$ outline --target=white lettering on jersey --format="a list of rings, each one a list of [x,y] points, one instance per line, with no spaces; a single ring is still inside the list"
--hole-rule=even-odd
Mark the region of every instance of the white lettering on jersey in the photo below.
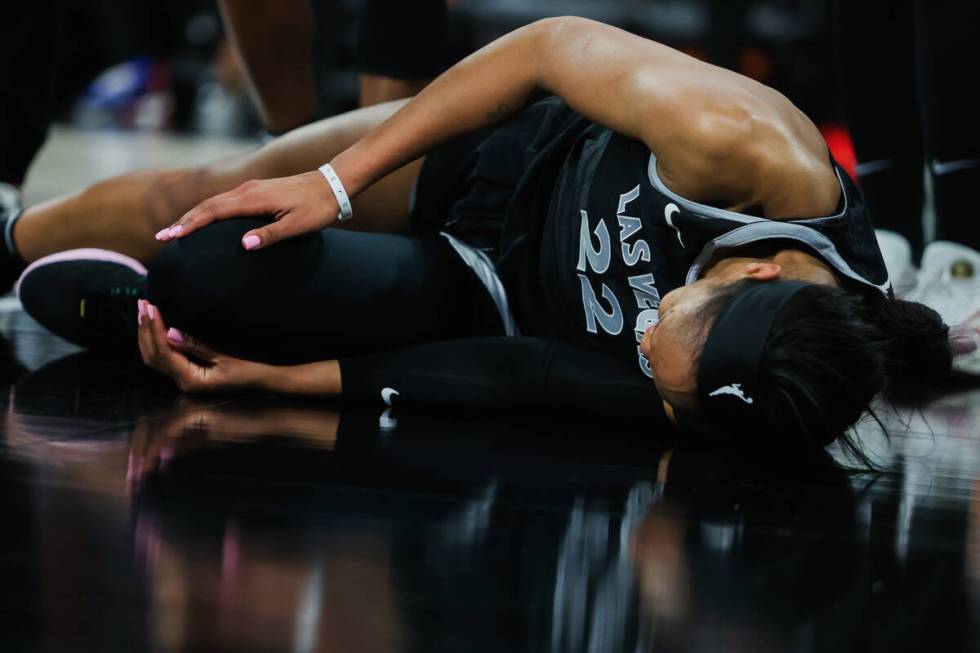
[[[653,379],[652,368],[650,362],[647,358],[638,347],[637,350],[637,361],[640,368],[643,373],[649,378]]]
[[[617,218],[620,228],[620,241],[623,243],[631,238],[642,229],[642,221],[638,218],[620,214]]]
[[[588,275],[590,271],[601,275],[609,269],[611,244],[606,223],[601,219],[590,234],[588,212],[580,209],[580,240],[577,267],[580,283],[587,332],[597,334],[600,326],[605,333],[616,336],[622,332],[624,325],[624,314],[619,300],[608,285],[602,283],[599,297]],[[635,237],[642,232],[643,224],[639,218],[626,214],[629,204],[640,197],[640,184],[619,196],[616,215],[619,228],[619,237],[623,263],[628,268],[636,267],[640,262],[649,263],[652,257],[652,250],[647,240]],[[646,330],[659,321],[659,311],[660,295],[651,272],[628,277],[627,281],[633,293],[639,311],[634,328],[639,366],[646,376],[653,377],[649,362],[638,347]]]
[[[589,221],[587,212],[582,209],[580,227],[580,248],[577,269],[581,272],[586,271],[586,265],[597,273],[601,274],[607,271],[611,258],[611,250],[609,233],[604,221],[600,220],[595,228],[594,232],[599,240],[599,250],[593,249],[592,242],[589,232]]]
[[[656,287],[654,278],[651,272],[646,274],[633,276],[628,278],[629,285],[633,290],[637,305],[639,309],[650,308],[655,309],[659,307],[660,300],[659,291]]]
[[[621,249],[624,262],[628,267],[635,266],[639,261],[650,262],[650,248],[646,241],[641,239],[631,244],[627,242],[642,229],[642,221],[638,218],[624,214],[628,205],[640,196],[640,186],[638,185],[629,191],[620,195],[617,208],[617,218],[620,228],[620,235]]]
[[[651,257],[649,246],[646,241],[641,239],[634,243],[631,250],[629,243],[622,243],[622,248],[623,258],[626,265],[632,267],[639,261],[649,262]]]
[[[617,208],[617,215],[624,214],[629,203],[637,199],[640,195],[640,186],[639,184],[626,193],[620,195]]]
[[[635,339],[637,343],[637,349],[638,361],[641,369],[647,377],[652,378],[652,370],[649,361],[642,352],[639,346],[647,329],[659,322],[659,310],[656,308],[649,308],[642,311],[638,314],[634,328]]]
[[[597,334],[597,324],[602,327],[605,332],[616,336],[622,331],[624,320],[622,309],[614,293],[606,284],[602,284],[602,296],[610,305],[610,310],[606,311],[595,294],[590,281],[585,275],[578,274],[581,286],[582,298],[586,319],[586,328],[590,333]]]

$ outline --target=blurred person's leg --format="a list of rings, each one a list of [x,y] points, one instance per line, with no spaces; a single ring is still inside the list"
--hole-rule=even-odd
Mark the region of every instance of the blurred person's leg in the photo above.
[[[976,33],[980,22],[980,3],[974,1],[950,0],[918,0],[916,14],[920,99],[926,152],[932,177],[937,224],[936,239],[956,242],[980,251],[980,209],[976,200],[980,189],[980,39]]]
[[[46,255],[70,249],[91,247],[112,250],[146,263],[154,258],[163,245],[153,238],[156,232],[208,197],[234,188],[247,180],[291,175],[314,169],[347,148],[389,116],[404,103],[392,102],[336,116],[293,131],[252,152],[198,167],[136,172],[99,182],[75,194],[51,200],[24,211],[12,233],[15,246],[23,261],[30,262]],[[349,227],[356,230],[406,232],[410,193],[421,166],[420,159],[391,174],[362,193],[353,204],[358,217]]]
[[[313,61],[314,26],[310,0],[220,0],[219,4],[227,33],[240,66],[246,78],[249,92],[266,129],[273,134],[280,134],[312,121],[317,111]]]
[[[397,99],[412,97],[420,91],[429,83],[430,79],[418,80],[420,79],[407,80],[363,73],[359,77],[359,106],[365,107]]]
[[[0,5],[0,23],[3,33],[0,39],[0,114],[0,181],[19,188],[23,183],[27,169],[45,140],[51,116],[55,76],[64,26],[62,4],[56,0],[11,0]]]
[[[415,0],[411,2],[400,0],[367,0],[358,24],[356,64],[360,73],[360,106],[367,106],[381,102],[413,96],[444,69],[448,34],[448,18],[446,0]]]
[[[921,128],[915,82],[915,32],[912,0],[835,0],[835,19],[838,55],[848,121],[858,160],[859,181],[876,228],[894,231],[905,237],[912,246],[913,256],[917,258],[923,247],[922,207],[923,197],[923,158]]]

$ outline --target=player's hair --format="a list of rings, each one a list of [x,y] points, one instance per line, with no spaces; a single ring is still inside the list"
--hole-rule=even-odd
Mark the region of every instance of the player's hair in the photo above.
[[[887,401],[897,404],[917,403],[950,376],[952,360],[949,330],[935,311],[921,304],[888,298],[877,292],[814,284],[794,294],[773,323],[762,354],[756,400],[762,412],[764,439],[777,438],[783,444],[799,444],[817,448],[837,439],[842,448],[867,466],[871,464],[851,428],[867,410],[874,417],[873,403],[879,394]],[[722,288],[703,306],[704,324],[709,325],[729,301],[760,281],[743,279]]]

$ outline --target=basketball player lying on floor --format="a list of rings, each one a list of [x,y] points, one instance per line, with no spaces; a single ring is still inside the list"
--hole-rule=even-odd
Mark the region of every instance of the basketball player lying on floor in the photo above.
[[[843,437],[879,392],[945,377],[952,363],[946,329],[934,311],[894,298],[861,195],[835,161],[812,122],[779,93],[757,82],[609,26],[574,17],[542,20],[507,35],[454,66],[411,101],[353,112],[294,131],[253,153],[201,168],[134,174],[98,184],[79,195],[26,211],[17,223],[16,246],[30,264],[19,285],[26,308],[52,329],[91,346],[106,342],[110,316],[124,315],[125,293],[140,292],[138,342],[144,361],[191,393],[251,389],[293,394],[336,395],[400,404],[557,407],[601,413],[666,417],[690,427],[816,447]],[[117,253],[84,250],[43,259],[54,250],[97,246]],[[144,293],[142,262],[150,265]],[[79,317],[82,296],[91,308]]]

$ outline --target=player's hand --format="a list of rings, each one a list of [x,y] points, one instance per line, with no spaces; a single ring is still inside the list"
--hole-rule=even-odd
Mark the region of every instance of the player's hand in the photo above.
[[[218,220],[237,217],[268,214],[275,220],[264,227],[247,232],[242,239],[242,246],[247,250],[262,249],[283,240],[307,233],[320,230],[335,222],[339,211],[336,199],[327,181],[318,170],[293,176],[249,181],[232,190],[207,199],[186,213],[177,222],[155,234],[157,240],[165,241],[186,236]]]
[[[144,300],[139,300],[138,342],[144,363],[172,379],[182,391],[190,393],[209,393],[260,387],[264,378],[269,374],[271,366],[223,355],[175,329],[168,329],[158,308]]]

